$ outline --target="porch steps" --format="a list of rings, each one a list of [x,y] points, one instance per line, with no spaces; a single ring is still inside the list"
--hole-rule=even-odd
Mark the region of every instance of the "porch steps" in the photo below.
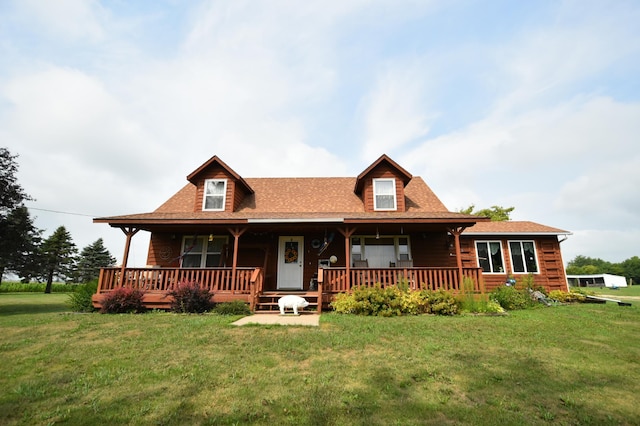
[[[255,313],[268,314],[279,314],[278,298],[288,295],[296,295],[304,298],[310,304],[305,308],[299,310],[299,314],[315,314],[318,310],[318,292],[316,291],[311,292],[301,291],[268,291],[263,293],[259,296],[255,311]],[[287,309],[287,313],[291,313],[291,309]]]

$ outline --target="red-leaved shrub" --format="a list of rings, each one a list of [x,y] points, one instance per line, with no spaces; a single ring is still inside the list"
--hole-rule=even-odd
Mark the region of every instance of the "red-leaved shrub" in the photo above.
[[[201,313],[209,311],[213,308],[213,304],[211,300],[212,295],[209,289],[203,288],[196,282],[190,282],[184,281],[175,285],[167,294],[173,298],[171,305],[171,311],[179,313]]]
[[[141,290],[124,287],[120,287],[108,293],[106,293],[102,301],[101,313],[142,313],[146,311],[145,307],[142,300],[144,294]]]

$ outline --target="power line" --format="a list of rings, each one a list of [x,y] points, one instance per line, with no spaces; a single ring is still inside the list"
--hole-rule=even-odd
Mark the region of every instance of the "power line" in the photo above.
[[[26,206],[28,209],[55,213],[79,216],[90,217],[96,217],[95,215],[91,215],[87,214],[70,212],[61,211],[48,209],[38,208],[27,206]]]

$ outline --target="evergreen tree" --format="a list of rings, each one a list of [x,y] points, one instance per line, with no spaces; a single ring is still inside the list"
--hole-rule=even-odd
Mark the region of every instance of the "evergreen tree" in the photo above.
[[[13,272],[17,274],[22,278],[27,281],[37,272],[33,269],[37,264],[37,260],[38,247],[41,242],[41,231],[35,227],[26,207],[22,206],[12,210],[7,216],[0,227],[0,277],[6,271]]]
[[[77,268],[75,277],[77,281],[86,283],[99,277],[100,268],[109,267],[114,265],[116,260],[104,246],[102,237],[100,238],[93,243],[83,248],[79,256],[77,264]]]
[[[39,241],[39,231],[35,228],[27,210],[22,203],[31,199],[24,191],[22,187],[18,184],[16,175],[18,170],[16,161],[17,156],[12,154],[5,148],[0,148],[0,281],[5,271],[16,271],[22,269],[20,262],[31,258],[27,255]]]
[[[51,288],[54,276],[66,279],[72,276],[75,264],[75,259],[74,257],[77,252],[77,248],[73,242],[70,234],[64,226],[59,226],[51,236],[44,240],[40,248],[42,266],[42,270],[45,274],[46,278],[46,284],[45,293],[51,293]]]

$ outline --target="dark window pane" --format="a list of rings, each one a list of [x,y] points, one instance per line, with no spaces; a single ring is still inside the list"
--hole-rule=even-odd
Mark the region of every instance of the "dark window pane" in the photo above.
[[[477,251],[477,255],[480,267],[482,268],[483,272],[491,272],[491,268],[489,260],[488,246],[487,243],[481,242],[476,242]]]
[[[496,242],[491,242],[490,245],[491,254],[492,272],[497,273],[504,272],[504,268],[501,249],[500,243]]]
[[[529,241],[523,243],[523,248],[526,266],[527,266],[527,272],[533,273],[538,272],[537,263],[535,256],[535,251],[533,242]]]
[[[510,242],[510,247],[513,265],[513,271],[516,273],[522,273],[526,272],[520,242]]]

